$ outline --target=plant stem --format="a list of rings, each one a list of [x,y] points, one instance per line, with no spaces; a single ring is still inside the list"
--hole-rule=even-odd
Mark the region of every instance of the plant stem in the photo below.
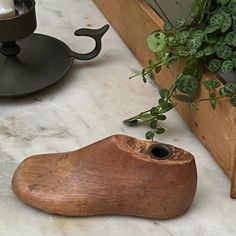
[[[143,112],[142,112],[139,114],[130,118],[123,121],[123,123],[129,123],[136,120],[140,119],[142,116],[143,115],[149,112],[150,112],[151,109],[148,110]]]
[[[167,100],[170,100],[173,94],[176,90],[176,88],[175,84],[172,84],[171,88],[170,89],[171,92],[170,93]]]
[[[195,104],[206,101],[210,101],[210,99],[208,98],[203,98],[201,99],[200,99],[194,102],[194,104]],[[231,94],[227,94],[229,95],[220,96],[215,98],[215,100],[219,100],[225,98],[230,97],[233,95]]]
[[[168,62],[169,63],[168,59],[167,61],[161,62],[162,63],[157,63],[148,67],[145,68],[145,71],[144,76],[148,75],[154,68],[155,70],[155,67],[161,66],[166,64],[166,66]],[[129,79],[131,79],[138,76],[143,74],[142,70],[141,72],[135,74],[129,77]]]
[[[143,72],[138,72],[140,73],[137,73],[129,77],[129,79],[131,79],[138,76],[143,74]],[[150,65],[149,67],[145,68],[145,70],[152,68]],[[144,76],[145,75],[146,75],[150,72],[145,72]]]

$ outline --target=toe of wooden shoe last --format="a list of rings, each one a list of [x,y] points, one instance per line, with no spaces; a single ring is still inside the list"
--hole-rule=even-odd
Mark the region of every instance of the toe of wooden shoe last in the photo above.
[[[17,168],[13,177],[12,184],[13,190],[20,200],[29,205],[49,213],[70,216],[85,216],[109,214],[128,215],[161,219],[167,219],[176,217],[185,213],[190,207],[195,195],[197,182],[197,176],[194,158],[191,154],[179,148],[169,145],[156,142],[142,141],[128,136],[120,135],[114,135],[83,148],[76,151],[64,153],[39,155],[30,157],[23,161]]]

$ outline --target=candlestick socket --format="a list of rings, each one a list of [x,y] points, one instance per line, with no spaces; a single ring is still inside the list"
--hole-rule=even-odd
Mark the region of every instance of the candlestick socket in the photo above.
[[[13,42],[26,37],[34,32],[37,26],[35,8],[35,1],[33,0],[14,0],[15,5],[17,14],[14,16],[9,18],[1,19],[0,20],[0,42]]]

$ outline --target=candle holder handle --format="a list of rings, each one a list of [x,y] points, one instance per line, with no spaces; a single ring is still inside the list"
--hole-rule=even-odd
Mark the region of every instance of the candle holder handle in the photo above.
[[[102,43],[101,40],[104,34],[108,31],[109,27],[108,23],[107,25],[106,25],[99,29],[92,29],[82,28],[74,32],[76,33],[73,33],[77,36],[85,36],[90,37],[94,39],[96,43],[94,50],[89,53],[87,53],[83,54],[72,51],[71,50],[70,56],[76,58],[74,59],[83,60],[89,60],[95,58],[100,52],[102,47]]]

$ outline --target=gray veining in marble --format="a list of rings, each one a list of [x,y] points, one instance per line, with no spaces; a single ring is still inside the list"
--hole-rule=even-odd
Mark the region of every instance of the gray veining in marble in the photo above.
[[[126,134],[143,139],[146,128],[142,126],[138,129],[124,126],[122,120],[155,104],[157,88],[153,83],[143,84],[142,79],[136,78],[129,82],[128,78],[134,71],[138,71],[142,68],[112,28],[104,38],[104,45],[101,55],[95,60],[88,62],[75,62],[72,71],[64,80],[45,91],[21,99],[0,99],[0,236],[95,236],[128,236],[132,235],[139,236],[147,235],[152,236],[217,236],[231,236],[236,235],[235,223],[236,201],[229,198],[230,181],[217,166],[210,155],[189,130],[174,110],[168,116],[168,121],[163,124],[168,131],[159,138],[160,141],[170,143],[186,149],[195,155],[198,168],[199,180],[197,194],[193,205],[187,214],[179,218],[168,221],[162,221],[128,217],[109,216],[81,218],[69,218],[49,215],[27,206],[20,202],[11,191],[11,177],[17,165],[28,156],[39,153],[60,152],[77,149],[111,134],[118,133]],[[37,0],[38,27],[37,32],[48,34],[60,38],[75,50],[86,51],[93,47],[93,42],[89,43],[84,39],[79,39],[73,36],[73,31],[81,27],[91,27],[98,28],[107,22],[91,0],[69,0],[65,1],[47,0]]]

